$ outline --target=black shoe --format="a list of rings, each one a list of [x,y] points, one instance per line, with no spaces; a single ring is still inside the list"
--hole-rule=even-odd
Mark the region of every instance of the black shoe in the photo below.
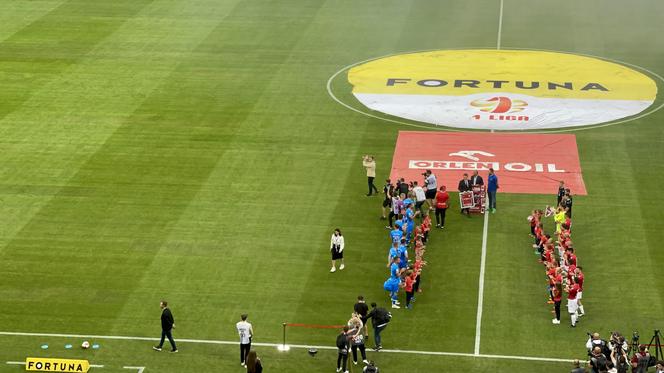
[[[162,348],[158,346],[153,346],[153,348],[152,346],[153,350],[158,351],[162,351]]]

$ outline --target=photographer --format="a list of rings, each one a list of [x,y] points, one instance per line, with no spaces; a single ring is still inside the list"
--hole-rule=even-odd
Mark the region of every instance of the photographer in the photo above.
[[[626,351],[630,348],[624,337],[620,332],[612,332],[610,340],[608,346],[611,352],[616,351],[617,348],[620,351]]]
[[[590,365],[592,373],[606,372],[607,368],[606,368],[608,360],[607,359],[602,352],[601,347],[595,346],[591,352]]]
[[[639,351],[634,354],[631,360],[631,364],[633,369],[632,372],[635,373],[647,373],[648,365],[649,365],[650,355],[645,345],[639,345]]]
[[[625,349],[624,349],[618,344],[615,349],[612,350],[610,358],[614,368],[617,373],[627,373],[629,365],[628,362],[629,360]]]

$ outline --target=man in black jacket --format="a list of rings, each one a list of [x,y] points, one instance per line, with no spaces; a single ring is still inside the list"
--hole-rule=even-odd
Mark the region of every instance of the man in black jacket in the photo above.
[[[385,309],[381,307],[377,307],[377,303],[373,302],[371,304],[372,309],[367,316],[367,320],[371,317],[374,330],[374,338],[375,344],[374,351],[378,351],[382,349],[381,338],[380,334],[387,326],[391,319],[392,315]]]
[[[483,179],[479,174],[477,170],[476,169],[473,173],[472,177],[470,178],[472,187],[473,186],[478,185],[484,185]]]
[[[158,346],[154,346],[153,349],[157,351],[161,351],[166,337],[167,337],[172,347],[171,353],[175,353],[178,352],[175,342],[172,336],[172,330],[175,326],[173,315],[168,307],[168,301],[160,301],[160,307],[162,310],[161,319],[162,331],[161,338],[160,342]]]
[[[364,300],[364,298],[361,294],[357,298],[357,302],[354,306],[354,312],[358,314],[364,326],[364,335],[368,337],[367,328],[367,320],[368,322],[367,316],[369,309],[367,305]]]
[[[463,173],[463,179],[459,181],[458,189],[460,194],[464,192],[471,191],[472,189],[472,185],[467,173]],[[465,213],[469,216],[470,216],[470,209],[468,208],[462,208],[461,211],[462,214]]]

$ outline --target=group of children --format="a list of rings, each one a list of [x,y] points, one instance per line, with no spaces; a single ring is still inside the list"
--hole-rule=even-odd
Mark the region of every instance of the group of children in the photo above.
[[[578,261],[573,243],[571,239],[571,229],[572,225],[570,209],[561,205],[555,210],[548,206],[545,210],[534,210],[528,218],[530,225],[530,234],[534,239],[535,254],[539,256],[539,261],[545,267],[548,285],[548,304],[553,304],[555,317],[551,322],[557,326],[561,321],[560,309],[563,296],[567,297],[567,308],[570,315],[570,327],[575,327],[580,317],[584,316],[584,308],[581,302],[583,293],[584,275]],[[556,229],[554,233],[550,234],[545,231],[543,220],[548,217],[553,217]]]
[[[398,214],[389,234],[391,245],[388,253],[387,266],[390,271],[390,275],[383,285],[384,289],[389,292],[392,308],[401,308],[398,298],[399,289],[403,289],[406,294],[406,308],[410,310],[415,299],[415,293],[421,292],[420,286],[421,272],[426,263],[423,259],[426,247],[426,243],[431,229],[431,219],[428,213],[422,214],[422,208],[416,209],[411,198],[403,199],[403,205]],[[421,224],[417,225],[414,220],[422,215]],[[413,258],[409,253],[409,246],[414,254]]]

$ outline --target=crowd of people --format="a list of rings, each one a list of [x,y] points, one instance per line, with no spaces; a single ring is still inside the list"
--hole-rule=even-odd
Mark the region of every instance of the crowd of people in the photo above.
[[[579,320],[585,313],[582,302],[584,282],[584,275],[578,260],[575,248],[571,238],[572,234],[572,207],[570,191],[564,187],[564,182],[561,182],[558,195],[558,204],[555,209],[547,206],[545,210],[533,210],[528,219],[530,226],[530,234],[534,241],[535,254],[539,256],[539,262],[544,266],[548,283],[548,303],[554,306],[553,312],[555,316],[552,320],[553,324],[557,325],[561,324],[561,305],[563,297],[567,297],[567,310],[569,314],[571,327],[575,327]],[[555,232],[545,230],[544,225],[545,219],[552,217],[555,225]]]

